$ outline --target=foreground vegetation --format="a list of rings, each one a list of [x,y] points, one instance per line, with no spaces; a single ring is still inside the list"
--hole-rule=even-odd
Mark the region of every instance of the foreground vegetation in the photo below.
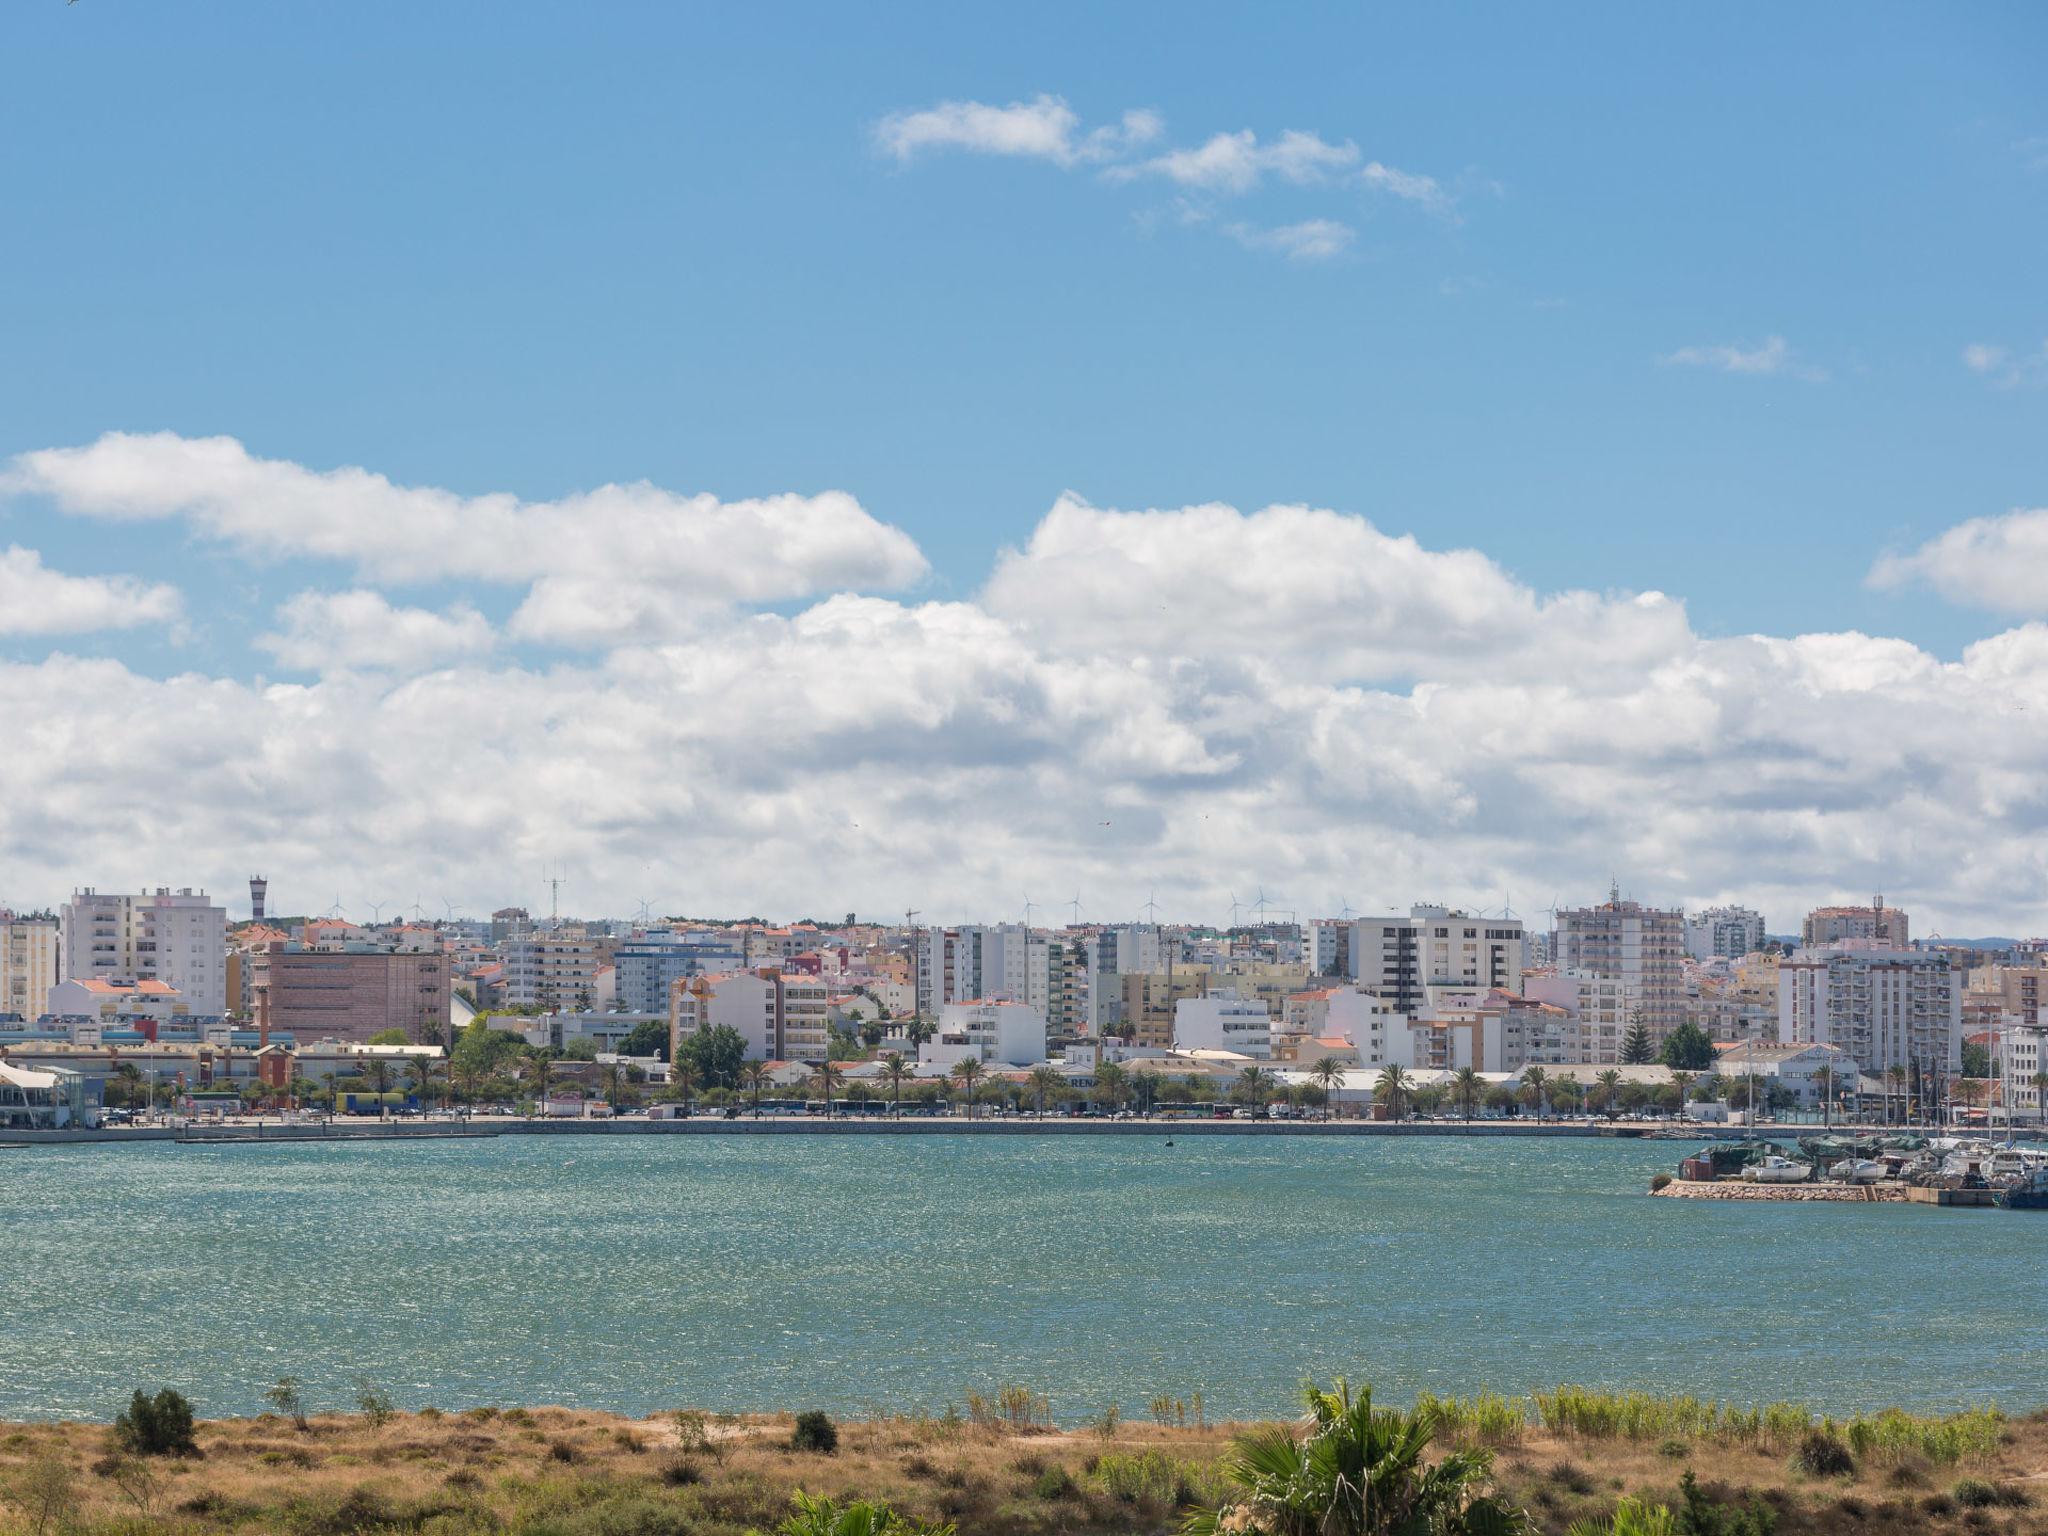
[[[681,1412],[640,1419],[556,1408],[399,1413],[367,1387],[356,1415],[310,1415],[289,1378],[267,1394],[276,1411],[251,1419],[192,1422],[174,1392],[138,1396],[113,1424],[0,1425],[0,1531],[49,1536],[420,1533],[424,1536],[908,1536],[1197,1531],[1432,1536],[1508,1536],[1517,1531],[1595,1536],[1796,1536],[1824,1532],[2048,1532],[2048,1413],[2016,1420],[1985,1410],[1932,1419],[1894,1412],[1832,1421],[1784,1404],[1750,1407],[1567,1387],[1526,1398],[1423,1399],[1411,1413],[1375,1405],[1364,1387],[1309,1390],[1309,1417],[1294,1424],[1211,1425],[1199,1397],[1157,1396],[1142,1420],[1106,1410],[1078,1427],[1056,1428],[1046,1397],[1019,1386],[966,1394],[964,1410],[836,1423],[823,1414],[720,1416]]]

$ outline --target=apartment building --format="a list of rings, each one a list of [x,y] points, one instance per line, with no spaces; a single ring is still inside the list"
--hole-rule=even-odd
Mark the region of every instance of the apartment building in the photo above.
[[[1171,972],[1127,974],[1118,977],[1122,1000],[1118,1028],[1120,1037],[1135,1045],[1169,1049],[1173,1038],[1175,1007],[1181,999],[1205,996],[1209,989],[1211,968],[1200,965],[1180,965]]]
[[[668,1010],[671,1036],[671,1058],[696,1032],[726,1026],[742,1037],[748,1060],[820,1063],[828,1057],[832,988],[820,978],[763,967],[756,970],[680,978],[672,983]]]
[[[1809,912],[1802,925],[1802,947],[1822,948],[1857,942],[1898,949],[1908,948],[1910,943],[1909,922],[1905,911],[1885,905],[1882,895],[1877,895],[1869,906],[1822,906]]]
[[[1520,992],[1524,967],[1525,935],[1520,919],[1481,917],[1426,903],[1412,907],[1408,916],[1367,917],[1352,924],[1349,942],[1350,976],[1391,1000],[1400,1012],[1412,1014],[1422,1012],[1431,986],[1482,987]]]
[[[1226,988],[1202,996],[1177,999],[1174,1005],[1173,1050],[1180,1052],[1203,1050],[1229,1051],[1259,1060],[1272,1058],[1272,1016],[1265,1003]]]
[[[587,935],[528,931],[507,938],[497,946],[504,967],[502,985],[506,1003],[513,1006],[533,1006],[552,1011],[593,1006],[598,992],[598,974],[602,959],[597,941]]]
[[[1955,1073],[1960,1067],[1962,1004],[1961,979],[1943,955],[1869,947],[1801,949],[1781,964],[1779,974],[1779,1037],[1784,1044],[1829,1044],[1850,1053],[1864,1072],[1879,1075],[1891,1066],[1919,1067],[1925,1071]]]
[[[722,935],[702,934],[688,935],[665,929],[635,933],[616,948],[613,957],[615,999],[626,1010],[648,1013],[665,1013],[672,984],[678,979],[692,975],[721,973],[745,967],[740,947]]]
[[[2015,1015],[2021,1023],[2031,1026],[2042,1022],[2041,1013],[2044,992],[2048,992],[2048,967],[2038,963],[2021,966],[1992,965],[1978,967],[1967,974],[1965,1006],[1986,1005],[1999,1011]]]
[[[1047,1060],[1047,1020],[1029,1004],[1005,1000],[979,1000],[946,1005],[941,1011],[936,1034],[918,1048],[919,1064],[949,1067],[969,1058],[988,1064],[1013,1067],[1031,1067]]]
[[[227,1012],[226,969],[226,912],[201,890],[160,888],[139,894],[109,894],[87,888],[77,891],[61,910],[64,979],[104,977],[162,981],[182,993],[194,1015],[220,1016]]]
[[[0,1014],[13,1014],[34,1020],[47,1009],[50,990],[60,979],[60,932],[57,917],[48,914],[22,915],[0,911]]]
[[[1684,955],[1684,917],[1681,911],[1658,909],[1622,899],[1616,890],[1606,904],[1557,911],[1554,950],[1559,973],[1618,984],[1620,1009],[1619,1031],[1610,1050],[1607,1033],[1610,995],[1596,989],[1590,999],[1594,1004],[1593,1033],[1587,1037],[1588,1062],[1613,1063],[1631,1020],[1640,1015],[1655,1049],[1685,1020]]]
[[[1761,949],[1766,937],[1764,917],[1753,910],[1738,906],[1723,906],[1704,909],[1685,918],[1685,950],[1691,958],[1702,961],[1718,957],[1734,960]]]

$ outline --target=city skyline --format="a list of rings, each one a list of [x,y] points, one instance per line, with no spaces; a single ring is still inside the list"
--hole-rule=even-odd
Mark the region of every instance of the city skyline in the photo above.
[[[488,30],[370,6],[350,24],[236,4],[193,18],[99,5],[20,7],[0,27],[17,68],[0,100],[19,235],[0,255],[11,358],[0,387],[0,900],[37,905],[80,885],[235,884],[260,867],[284,888],[489,909],[546,864],[632,907],[660,890],[688,910],[1021,912],[1023,900],[1222,914],[1263,885],[1294,909],[1402,910],[1416,892],[1526,913],[1623,886],[1662,907],[1742,902],[1779,914],[1890,891],[1930,933],[2026,936],[2048,926],[2038,765],[2048,754],[2048,336],[2038,276],[2048,172],[2035,69],[2048,22],[2028,8],[1548,18],[1174,18],[1196,67],[1167,63],[1143,14],[1060,10],[973,26],[937,10],[878,33],[821,8],[801,28],[633,9],[588,18],[508,3]],[[364,49],[406,83],[365,95]]]

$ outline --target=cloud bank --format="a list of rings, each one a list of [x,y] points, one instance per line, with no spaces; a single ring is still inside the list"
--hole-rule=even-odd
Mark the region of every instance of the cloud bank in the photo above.
[[[336,587],[288,596],[246,669],[165,676],[48,647],[0,660],[0,719],[30,723],[0,758],[0,901],[55,900],[74,884],[200,883],[227,892],[260,867],[285,909],[446,898],[471,911],[532,899],[543,862],[570,869],[565,905],[580,910],[883,915],[915,905],[935,919],[1002,918],[1080,891],[1084,916],[1131,919],[1150,893],[1176,915],[1223,917],[1231,891],[1259,885],[1302,914],[1436,897],[1523,910],[1600,895],[1612,874],[1646,900],[1754,900],[1782,931],[1808,903],[1883,889],[1947,932],[2028,930],[2048,891],[2048,625],[2024,622],[1945,661],[1903,640],[1859,633],[1702,637],[1672,595],[1533,589],[1480,550],[1436,548],[1359,516],[1317,507],[1113,509],[1064,495],[969,598],[926,602],[863,587],[914,580],[925,567],[913,544],[838,493],[724,504],[642,487],[545,504],[395,486],[368,471],[323,471],[253,457],[229,439],[118,438],[17,462],[12,485],[84,517],[179,517],[230,560],[285,553],[336,568]],[[578,579],[658,592],[629,561],[673,558],[717,597],[686,625],[604,627],[572,604],[536,638],[496,633],[468,598],[407,605],[388,591],[427,580],[480,594],[525,582],[524,615],[549,574],[541,553],[488,546],[480,532],[544,532]],[[1911,580],[2038,558],[2040,512],[1965,526],[1910,557]],[[345,512],[391,534],[422,516],[449,537],[413,538],[416,565],[338,536]],[[777,551],[774,541],[823,523],[815,548]],[[263,682],[266,662],[299,676]]]

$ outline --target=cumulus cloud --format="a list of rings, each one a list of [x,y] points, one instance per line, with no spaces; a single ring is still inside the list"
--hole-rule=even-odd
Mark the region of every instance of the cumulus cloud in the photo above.
[[[1969,520],[1945,531],[1911,552],[1886,554],[1873,565],[1868,577],[1869,585],[1883,590],[1924,582],[1952,602],[2012,614],[2048,614],[2048,508],[2033,508]]]
[[[1352,243],[1355,233],[1348,225],[1325,219],[1315,219],[1266,229],[1240,223],[1229,225],[1227,233],[1249,249],[1276,252],[1298,261],[1325,261],[1340,254]]]
[[[176,622],[182,611],[182,597],[175,587],[124,575],[108,577],[68,575],[45,566],[38,551],[16,545],[0,552],[0,636],[57,635],[132,628]]]
[[[1373,160],[1361,169],[1360,180],[1364,185],[1392,196],[1436,209],[1446,207],[1451,200],[1437,179],[1426,175],[1402,171]]]
[[[1354,142],[1331,143],[1310,132],[1290,130],[1263,144],[1252,130],[1216,134],[1200,146],[1170,151],[1119,173],[1123,175],[1160,175],[1181,186],[1204,191],[1237,194],[1250,192],[1269,174],[1299,186],[1322,181],[1359,163],[1360,151]]]
[[[2048,382],[2048,342],[2043,342],[2040,347],[2029,353],[2017,354],[2003,345],[1987,343],[1971,343],[1963,349],[1962,358],[1966,368],[1998,385],[2007,387]]]
[[[182,518],[202,533],[260,557],[318,557],[351,565],[367,579],[390,584],[463,579],[534,586],[535,596],[513,622],[526,638],[574,641],[615,630],[615,607],[631,608],[648,634],[683,630],[729,605],[788,601],[839,589],[894,589],[912,585],[927,573],[924,558],[908,535],[873,518],[852,496],[836,491],[725,502],[707,495],[681,495],[645,482],[605,486],[550,502],[528,502],[506,494],[465,496],[440,488],[402,486],[361,467],[321,470],[253,455],[235,438],[114,432],[87,446],[33,451],[16,456],[0,479],[0,491],[47,497],[69,513],[116,521]]]
[[[1647,666],[1681,651],[1689,636],[1682,605],[1656,592],[1609,597],[1573,592],[1542,597],[1477,550],[1431,551],[1410,535],[1389,535],[1362,517],[1301,506],[1275,506],[1247,514],[1225,505],[1131,512],[1096,508],[1070,493],[1060,499],[1023,548],[1002,555],[981,599],[990,610],[1023,625],[1051,650],[1196,656],[1221,662],[1250,658],[1311,668],[1318,677],[1343,681],[1432,678],[1478,672],[1529,677],[1585,672],[1595,686],[1618,665]]]
[[[1735,344],[1695,345],[1679,348],[1660,359],[1665,365],[1696,367],[1737,375],[1794,377],[1809,382],[1823,382],[1827,376],[1825,371],[1800,361],[1783,336],[1772,335],[1753,347]]]
[[[1141,109],[1126,111],[1118,124],[1082,133],[1080,119],[1064,99],[1047,93],[1027,101],[998,106],[975,101],[947,101],[922,110],[892,114],[875,126],[875,142],[885,152],[903,163],[929,151],[950,150],[1007,157],[1044,159],[1062,167],[1104,161],[1157,138],[1164,126],[1157,113]]]
[[[495,637],[487,620],[467,603],[458,603],[443,612],[393,605],[380,593],[361,589],[331,593],[307,592],[295,595],[278,609],[279,630],[259,637],[255,643],[289,669],[321,672],[351,669],[424,670],[451,660],[478,657],[491,650]]]
[[[1654,593],[1542,592],[1476,549],[1438,549],[1354,515],[1301,506],[1118,511],[1064,496],[970,600],[929,603],[843,592],[764,612],[741,603],[684,630],[617,636],[599,656],[542,663],[491,647],[483,619],[458,604],[429,612],[369,591],[302,594],[284,605],[268,647],[311,680],[268,684],[191,672],[164,678],[62,653],[0,663],[0,719],[34,724],[0,759],[0,862],[16,902],[57,898],[73,884],[206,883],[223,892],[262,866],[283,905],[449,898],[472,912],[525,899],[542,860],[568,865],[573,910],[809,913],[921,909],[937,920],[1011,915],[1022,891],[1081,890],[1085,916],[1131,918],[1150,890],[1176,915],[1222,917],[1232,890],[1263,883],[1301,910],[1394,906],[1425,895],[1495,905],[1502,891],[1596,897],[1616,870],[1637,896],[1668,903],[1747,898],[1782,928],[1809,902],[1881,887],[1948,932],[2005,931],[2048,897],[2048,797],[2037,768],[2048,747],[2048,625],[2030,623],[1980,641],[1951,662],[1896,638],[1857,633],[1709,638],[1692,632],[1680,601]]]

